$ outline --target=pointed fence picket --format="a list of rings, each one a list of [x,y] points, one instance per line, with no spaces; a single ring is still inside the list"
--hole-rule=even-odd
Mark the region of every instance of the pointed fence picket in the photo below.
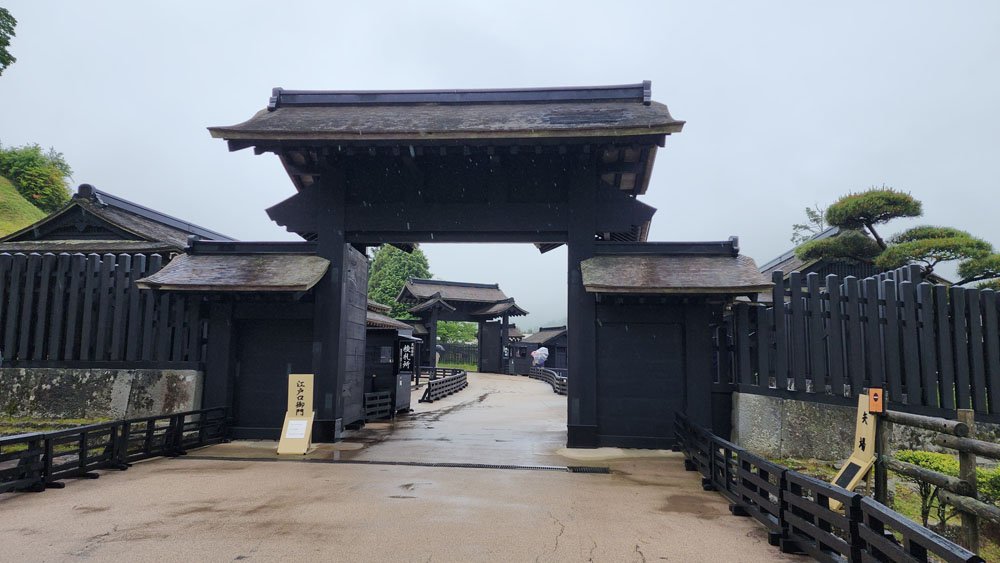
[[[885,387],[888,401],[898,410],[938,416],[953,416],[956,408],[974,408],[978,420],[1000,422],[1000,301],[995,291],[934,285],[923,281],[919,267],[907,267],[861,280],[851,277],[809,275],[774,273],[773,304],[737,303],[717,331],[716,360],[718,386],[743,392],[850,405],[857,393],[868,387]]]
[[[165,261],[160,255],[124,254],[74,254],[0,253],[0,354],[4,367],[67,367],[123,364],[127,361],[131,367],[190,367],[200,361],[206,323],[199,298],[164,294],[157,296],[151,291],[140,290],[135,281],[159,271]]]

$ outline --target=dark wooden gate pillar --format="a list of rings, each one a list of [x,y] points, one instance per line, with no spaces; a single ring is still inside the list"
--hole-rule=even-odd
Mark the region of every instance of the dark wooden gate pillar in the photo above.
[[[317,411],[313,437],[314,441],[331,441],[339,439],[343,424],[343,389],[346,370],[346,323],[344,271],[347,248],[344,224],[344,184],[338,174],[324,174],[320,179],[316,208],[318,231],[318,243],[317,254],[331,261],[327,273],[315,287],[316,308],[313,357],[314,381],[314,404]]]
[[[595,248],[597,177],[594,171],[593,156],[586,152],[570,175],[570,214],[568,234],[568,294],[567,317],[568,361],[568,447],[598,447],[598,440],[596,395],[597,391],[595,303],[593,296],[585,292],[581,271],[581,262],[593,256]]]
[[[432,368],[437,368],[437,333],[438,311],[438,307],[436,304],[432,309],[428,327],[428,332],[430,351],[429,363]]]
[[[508,372],[507,365],[509,358],[506,353],[508,344],[509,334],[509,315],[505,313],[502,317],[500,336],[500,358],[499,362],[500,366],[500,370],[503,374]]]

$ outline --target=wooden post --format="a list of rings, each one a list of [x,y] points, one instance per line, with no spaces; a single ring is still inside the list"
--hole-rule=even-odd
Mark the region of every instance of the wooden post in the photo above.
[[[964,544],[966,548],[975,553],[979,552],[980,545],[979,538],[979,516],[962,510],[961,517]],[[976,477],[977,457],[974,453],[959,450],[959,479],[966,481],[970,484],[973,498],[978,498]],[[975,438],[974,410],[970,409],[959,409],[957,419],[969,426],[969,438]]]
[[[887,464],[890,454],[890,448],[892,429],[892,423],[885,419],[882,414],[875,415],[876,429],[876,459],[874,469],[874,495],[876,501],[884,505],[888,506],[888,469]]]
[[[586,292],[582,281],[581,263],[595,254],[595,242],[598,182],[594,169],[595,164],[593,154],[589,152],[580,156],[569,174],[569,186],[574,196],[570,202],[570,215],[567,237],[567,284],[568,396],[568,447],[597,448],[599,438],[597,408],[596,313],[595,298]]]
[[[343,424],[344,405],[343,396],[346,368],[346,340],[345,273],[347,248],[344,232],[344,198],[345,186],[341,171],[331,170],[329,174],[322,175],[316,188],[319,204],[315,210],[318,225],[317,254],[330,261],[327,273],[315,287],[316,307],[314,322],[314,356],[313,360],[315,408],[317,412],[313,430],[314,441],[327,442],[339,440]]]
[[[431,368],[437,368],[437,326],[439,305],[435,304],[432,308],[431,314],[428,326],[429,344],[430,349],[429,360],[429,364]],[[430,379],[436,379],[434,371],[432,371]]]
[[[507,365],[508,359],[506,354],[509,337],[509,315],[505,313],[502,318],[500,340],[500,373],[508,373]]]

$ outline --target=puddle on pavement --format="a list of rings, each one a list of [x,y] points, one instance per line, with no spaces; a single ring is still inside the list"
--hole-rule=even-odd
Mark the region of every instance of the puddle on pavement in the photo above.
[[[666,503],[659,510],[665,513],[687,514],[695,516],[700,519],[713,520],[723,515],[706,505],[706,498],[694,495],[675,494],[667,496]]]

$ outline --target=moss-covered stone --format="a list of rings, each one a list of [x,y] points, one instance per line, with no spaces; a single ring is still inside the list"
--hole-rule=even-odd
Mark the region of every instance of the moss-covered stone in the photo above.
[[[11,417],[27,417],[51,419],[70,418],[114,418],[151,416],[200,408],[202,373],[194,370],[135,370],[24,368],[2,368],[0,372],[0,407],[4,415]]]

